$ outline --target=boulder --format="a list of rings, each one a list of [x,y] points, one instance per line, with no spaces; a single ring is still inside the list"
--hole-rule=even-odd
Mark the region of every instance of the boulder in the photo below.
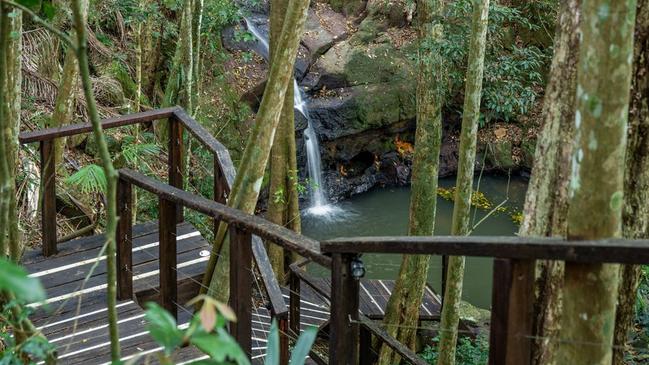
[[[302,43],[310,53],[312,61],[323,54],[336,43],[344,39],[348,36],[348,31],[347,20],[343,15],[336,12],[324,3],[315,3],[309,10],[305,26],[305,30]]]
[[[505,140],[497,141],[486,145],[487,153],[487,160],[489,161],[493,168],[504,170],[512,169],[517,167],[517,165],[512,157],[513,151],[513,146],[511,141]]]

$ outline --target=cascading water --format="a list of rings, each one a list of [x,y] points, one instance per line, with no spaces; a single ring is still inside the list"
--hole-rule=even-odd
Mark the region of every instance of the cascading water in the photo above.
[[[303,93],[294,79],[294,107],[307,121],[307,127],[304,132],[304,136],[307,155],[308,172],[310,181],[309,187],[311,192],[311,207],[306,211],[310,214],[317,215],[333,215],[338,209],[334,206],[328,203],[325,188],[322,178],[321,158],[318,138],[313,126],[309,113],[307,104],[304,98]],[[265,58],[269,59],[269,45],[267,40],[248,18],[244,18],[249,32],[258,40],[263,49],[260,50]]]

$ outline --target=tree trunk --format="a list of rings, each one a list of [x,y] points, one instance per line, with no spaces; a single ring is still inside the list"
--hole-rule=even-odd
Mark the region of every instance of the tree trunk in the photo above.
[[[193,102],[192,97],[193,88],[192,84],[193,76],[192,25],[193,1],[187,0],[184,4],[181,17],[177,44],[165,90],[163,106],[166,107],[178,105],[191,114]],[[160,141],[167,141],[167,122],[163,121],[156,124],[156,133]]]
[[[201,58],[202,34],[203,18],[204,0],[195,0],[193,19],[192,39],[193,43],[192,51],[193,83],[192,81],[193,89],[191,93],[194,97],[194,101],[193,110],[189,111],[192,116],[196,115],[197,110],[199,106],[201,88],[202,74],[201,66],[202,68]]]
[[[439,0],[423,0],[418,2],[418,34],[420,45],[418,60],[417,95],[417,124],[413,165],[409,226],[409,235],[433,235],[434,229],[437,194],[439,158],[442,131],[441,116],[442,103],[440,90],[442,73],[441,61],[428,45],[438,42],[443,35],[441,24],[432,22],[441,16],[443,2]],[[426,283],[430,257],[425,255],[404,255],[394,290],[388,301],[384,322],[387,332],[409,347],[414,348],[420,307]],[[379,364],[393,364],[399,362],[399,357],[385,345],[380,348]]]
[[[9,245],[9,252],[11,259],[15,262],[19,262],[23,250],[19,225],[16,186],[16,168],[18,164],[18,136],[20,128],[21,102],[22,62],[22,11],[14,9],[15,15],[9,18],[9,28],[11,33],[19,36],[9,36],[6,55],[6,95],[7,111],[5,129],[3,133],[5,138],[6,152],[5,158],[7,162],[9,174],[9,191],[7,191],[9,201],[8,205],[7,234]]]
[[[86,22],[83,15],[87,13],[87,3],[82,0],[72,0],[72,9],[75,29],[77,38],[77,60],[89,117],[91,122],[107,183],[106,194],[107,207],[105,237],[106,241],[107,289],[107,308],[108,314],[111,354],[111,360],[115,363],[120,362],[120,347],[117,321],[116,296],[116,249],[117,207],[116,192],[118,173],[114,168],[100,121],[92,88],[88,58]]]
[[[550,236],[567,237],[568,188],[570,172],[570,158],[572,153],[575,129],[574,125],[577,66],[579,47],[578,33],[580,13],[580,0],[565,0],[561,2],[554,43],[554,54],[548,84],[546,88],[542,114],[543,126],[537,141],[533,171],[528,189],[524,210],[524,218],[519,232],[520,236]],[[535,333],[537,337],[532,348],[533,364],[546,364],[553,363],[556,352],[556,341],[550,340],[557,335],[560,323],[561,301],[564,267],[563,262],[551,261],[537,261],[537,296],[535,306]]]
[[[278,52],[273,56],[269,75],[262,101],[257,115],[257,119],[246,145],[233,187],[228,202],[228,206],[253,214],[255,208],[272,146],[288,89],[291,85],[295,60],[309,4],[309,0],[290,0],[287,9],[286,16],[277,48]],[[210,259],[204,280],[204,284],[209,284],[209,292],[217,299],[224,301],[229,297],[228,277],[229,273],[229,245],[226,236],[227,226],[221,225],[218,230]],[[219,268],[215,270],[219,254],[218,264]]]
[[[584,21],[581,27],[581,43],[578,70],[575,123],[576,131],[576,147],[572,154],[572,175],[569,188],[568,239],[598,239],[622,236],[622,211],[624,204],[624,165],[619,162],[624,161],[626,146],[626,131],[632,68],[633,40],[636,6],[636,0],[584,0],[582,8]],[[565,269],[564,295],[561,334],[562,340],[558,348],[558,364],[610,364],[612,360],[612,350],[619,267],[612,264],[587,264],[567,263]]]
[[[459,153],[459,161],[452,224],[452,235],[468,235],[470,231],[470,213],[476,153],[477,135],[480,113],[480,108],[489,8],[489,0],[473,0],[472,31],[467,70],[466,85]],[[448,258],[447,276],[441,317],[438,365],[451,365],[455,364],[456,345],[458,336],[459,310],[461,300],[465,262],[465,258],[452,256]]]
[[[60,127],[70,123],[73,119],[79,79],[76,55],[74,49],[67,49],[59,84],[58,91],[55,102],[52,117],[47,124],[47,127]],[[54,141],[54,156],[56,167],[57,165],[59,170],[63,168],[63,159],[64,149],[66,142],[66,138],[60,138]]]
[[[6,142],[10,137],[6,135],[9,129],[9,113],[7,105],[7,56],[10,40],[10,22],[9,15],[10,9],[3,4],[0,4],[0,105],[0,131],[2,134],[2,139],[0,145],[0,255],[7,255],[7,243],[9,223],[9,207],[11,196],[9,195],[12,183],[7,158],[7,146]]]
[[[634,70],[632,78],[632,89],[629,114],[628,143],[626,153],[626,167],[624,191],[625,196],[623,216],[623,237],[631,239],[645,239],[649,238],[649,177],[649,101],[647,97],[649,90],[649,0],[639,0],[637,6],[637,13],[635,30],[634,63]],[[629,332],[633,329],[637,291],[640,280],[640,266],[632,265],[626,265],[621,268],[621,272],[615,332],[614,364],[624,364],[624,348],[626,344]]]
[[[295,148],[294,99],[293,78],[290,79],[284,102],[279,123],[271,151],[270,160],[270,194],[267,218],[274,223],[281,225],[289,225],[290,229],[295,227],[289,223],[296,214],[299,218],[299,207],[292,204],[294,198],[297,194],[296,184],[298,180],[292,180],[292,170],[297,168],[291,165],[291,161],[295,161]],[[271,5],[270,28],[270,60],[277,51],[277,43],[282,31],[283,20],[286,13],[287,0],[272,0]],[[283,249],[271,242],[268,247],[270,261],[279,282],[285,282],[285,253]]]

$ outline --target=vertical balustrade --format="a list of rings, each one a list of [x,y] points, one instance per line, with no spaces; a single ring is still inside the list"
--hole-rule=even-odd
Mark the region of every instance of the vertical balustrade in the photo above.
[[[251,301],[252,295],[253,278],[252,263],[253,258],[252,249],[252,237],[250,233],[242,230],[231,224],[229,228],[230,252],[230,305],[235,312],[237,317],[237,322],[230,324],[230,331],[232,335],[240,345],[246,354],[250,355],[252,351],[252,343],[251,339],[252,335],[251,325],[252,317],[252,305]]]
[[[359,329],[360,333],[359,334],[360,337],[359,342],[359,365],[370,365],[374,364],[374,355],[372,347],[372,334],[366,326],[361,325]]]
[[[163,198],[159,198],[159,272],[160,286],[159,301],[160,305],[171,313],[177,319],[177,253],[176,247],[177,233],[177,227],[176,223],[177,215],[177,205]]]
[[[295,335],[299,335],[300,331],[300,286],[301,284],[299,276],[293,272],[292,266],[289,275],[289,309],[290,329]]]
[[[50,256],[57,253],[56,198],[56,168],[53,139],[40,142],[41,166],[41,185],[42,189],[41,200],[42,247],[44,256]]]
[[[119,217],[116,240],[117,246],[117,296],[119,300],[131,299],[133,297],[132,260],[132,222],[133,218],[132,213],[132,187],[131,183],[119,178],[117,189],[117,198]]]
[[[534,260],[494,259],[491,321],[490,328],[490,342],[489,365],[526,365],[531,363],[531,350],[533,327],[534,275]]]
[[[168,119],[169,127],[168,165],[169,185],[173,186],[180,189],[183,189],[183,127],[179,120],[172,116]],[[183,210],[180,206],[176,211],[176,222],[179,223],[184,220]]]
[[[351,267],[351,263],[355,256],[354,254],[333,254],[332,259],[331,282],[332,282],[331,295],[331,311],[330,324],[331,322],[329,357],[329,364],[334,365],[353,365],[357,363],[358,359],[359,331],[358,318],[359,320],[359,281],[352,276]]]

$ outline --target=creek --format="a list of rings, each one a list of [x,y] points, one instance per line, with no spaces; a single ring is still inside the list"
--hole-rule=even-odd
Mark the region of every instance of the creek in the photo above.
[[[337,204],[343,212],[334,219],[326,220],[307,214],[303,216],[303,234],[319,240],[324,240],[338,237],[407,235],[410,188],[405,187],[376,189]],[[479,189],[495,207],[504,201],[507,212],[495,212],[487,217],[489,210],[472,208],[472,213],[475,224],[485,218],[471,233],[477,235],[509,236],[517,234],[518,226],[513,220],[511,214],[522,210],[528,181],[522,177],[490,175],[482,177]],[[491,301],[492,267],[492,259],[469,257],[466,264],[463,299],[478,307],[489,309]],[[401,255],[373,254],[362,256],[367,272],[366,277],[374,279],[396,279],[401,261]],[[435,230],[436,235],[450,235],[453,202],[438,196]],[[441,289],[441,257],[432,257],[428,277],[428,284],[439,293]],[[455,177],[439,179],[439,186],[447,189],[455,186]],[[318,275],[325,275],[326,271],[313,265],[309,270]],[[477,191],[478,177],[473,184]]]

